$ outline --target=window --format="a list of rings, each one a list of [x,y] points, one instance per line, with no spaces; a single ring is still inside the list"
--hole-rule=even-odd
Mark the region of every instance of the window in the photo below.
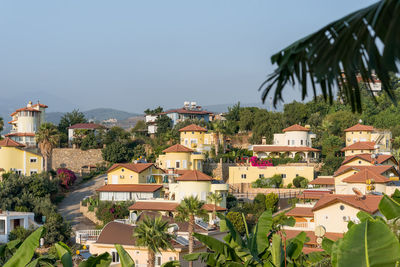
[[[281,174],[282,179],[283,178],[286,178],[286,174]]]
[[[340,205],[340,210],[344,210],[345,208],[345,206],[344,205]]]
[[[160,256],[156,256],[156,263],[155,261],[156,265],[155,263],[156,266],[161,266],[162,262],[162,257]]]
[[[167,160],[166,163],[166,167],[168,168],[172,167],[169,165],[171,165],[170,160]]]
[[[187,166],[187,161],[186,160],[182,160],[182,168],[185,168],[186,170]]]
[[[36,170],[31,170],[30,173],[30,175],[36,174],[39,172]]]
[[[23,174],[22,173],[22,170],[15,170],[15,173],[19,175]]]
[[[354,150],[352,150],[352,153],[354,153]]]
[[[259,178],[264,178],[264,174],[259,174]]]
[[[241,174],[241,178],[244,179],[246,179],[246,174]]]
[[[301,145],[303,145],[303,140],[301,140]]]
[[[184,141],[185,146],[188,146],[188,140],[187,137]]]
[[[361,161],[357,162],[360,164],[361,164]]]
[[[363,153],[363,150],[361,150],[361,153]]]
[[[361,130],[360,133],[361,134],[362,134]]]
[[[204,144],[208,144],[208,139],[204,139]]]
[[[122,167],[121,172],[124,172],[124,169]]]
[[[5,232],[5,220],[0,220],[0,234],[3,234],[4,236]]]
[[[295,143],[295,140],[291,140],[292,145],[296,144]]]
[[[133,179],[133,175],[130,175],[130,178]]]
[[[175,163],[175,168],[180,168],[180,162],[178,159]]]
[[[119,263],[120,262],[118,253],[115,251],[113,251],[111,252],[112,256],[112,262],[117,263]]]
[[[300,176],[298,175],[300,174],[296,174],[296,177]]]
[[[31,157],[30,159],[30,163],[36,163],[37,162],[37,158],[35,157]]]
[[[288,145],[290,145],[290,140],[288,140]]]

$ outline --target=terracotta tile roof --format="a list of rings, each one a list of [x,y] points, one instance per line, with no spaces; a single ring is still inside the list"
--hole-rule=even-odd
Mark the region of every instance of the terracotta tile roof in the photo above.
[[[33,108],[25,107],[23,108],[17,109],[16,112],[25,111],[37,112],[41,112],[42,111]]]
[[[98,129],[105,128],[105,126],[99,124],[91,123],[77,123],[79,124],[75,124],[67,128],[70,129]]]
[[[192,125],[189,125],[180,129],[179,131],[181,132],[188,131],[194,131],[207,132],[207,129],[204,128],[195,124],[190,124]]]
[[[193,152],[193,150],[184,146],[179,144],[176,144],[172,146],[167,148],[168,149],[163,150],[162,152],[166,153],[177,152]]]
[[[395,168],[391,165],[381,165],[363,166],[359,165],[361,166],[353,165],[355,166],[350,165],[346,166],[347,165],[341,165],[334,174],[334,177],[338,176],[350,170],[350,171],[353,170],[356,172],[363,171],[361,170],[367,169],[371,171],[376,174],[381,174],[391,169],[397,174],[397,172]]]
[[[314,231],[309,231],[291,230],[285,229],[283,230],[286,234],[286,239],[290,239],[295,237],[302,232],[305,232],[307,236],[310,240],[305,243],[305,244],[310,245],[317,245],[316,239],[318,238],[315,235]],[[334,241],[335,241],[343,237],[343,234],[341,233],[337,233],[327,232],[324,237],[328,238]]]
[[[133,232],[135,227],[131,225],[119,223],[117,222],[110,222],[104,227],[95,243],[106,244],[117,244],[134,246],[135,244],[135,239],[133,236]]]
[[[345,132],[354,131],[374,131],[374,127],[373,126],[363,125],[358,123],[358,124],[355,125],[351,127],[344,130]]]
[[[117,168],[122,167],[128,169],[137,173],[140,173],[153,166],[156,167],[153,163],[115,163],[117,164],[113,164],[108,170],[107,173],[111,172],[112,171]]]
[[[178,113],[181,114],[193,114],[204,115],[213,114],[213,113],[208,111],[202,110],[190,110],[182,108],[178,109],[175,109],[169,110],[165,112],[161,113],[162,114]]]
[[[372,179],[376,182],[374,183],[386,183],[391,181],[391,180],[382,175],[372,171],[368,169],[364,169],[342,180],[343,182],[350,183],[366,183],[366,180],[371,179]]]
[[[287,216],[291,216],[306,217],[314,217],[314,215],[312,211],[312,207],[308,208],[309,207],[296,207],[286,213]]]
[[[341,149],[341,151],[354,150],[374,150],[375,142],[357,142],[355,143],[354,143]]]
[[[143,201],[138,201],[129,207],[129,210],[138,210],[157,211],[175,211],[179,204],[177,203],[163,202]]]
[[[177,223],[175,224],[177,224],[179,228],[178,232],[188,232],[189,224],[188,222],[180,222],[176,221],[173,217],[161,215],[158,211],[142,211],[138,217],[137,222],[139,222],[144,220],[146,216],[151,218],[155,218],[161,216],[163,220],[163,221],[167,221],[171,224]],[[195,224],[194,228],[195,232],[205,233],[209,232],[196,224]]]
[[[33,107],[37,107],[38,106],[42,108],[48,108],[48,106],[40,103],[38,103],[31,106]]]
[[[17,122],[17,119],[13,120],[12,120],[7,123],[9,124],[14,124],[12,123]]]
[[[373,159],[371,154],[356,154],[358,155],[354,155],[346,157],[344,161],[343,160],[342,165],[352,161],[352,160],[357,159],[361,159],[372,163],[373,161],[374,163],[375,164],[381,164],[390,159],[392,159],[396,164],[397,166],[397,161],[392,155],[388,155],[378,154],[376,158]]]
[[[161,189],[163,187],[162,185],[152,184],[108,184],[96,189],[96,191],[101,192],[154,192]]]
[[[10,116],[13,116],[17,114],[16,110],[15,112],[11,113]]]
[[[306,247],[304,246],[302,250],[302,251],[304,254],[308,254],[314,252],[319,252],[324,251],[324,249],[315,247]]]
[[[35,133],[25,133],[17,132],[15,133],[11,133],[4,135],[7,136],[29,136],[34,137],[35,135]]]
[[[202,208],[207,211],[209,212],[213,212],[214,208],[215,205],[213,204],[204,204]],[[227,209],[220,206],[216,206],[216,210],[217,212],[220,211],[226,211]]]
[[[123,224],[118,222],[110,222],[104,227],[95,243],[98,244],[109,244],[111,245],[118,244],[130,246],[136,246],[136,240],[133,236],[133,233],[136,226],[131,225],[127,224]],[[171,243],[175,249],[179,249],[186,250],[188,247],[180,244],[173,240],[170,240]],[[197,241],[194,242],[195,247],[203,247],[204,245]]]
[[[0,140],[0,147],[25,147],[25,145],[17,142],[9,138],[4,138],[6,139]]]
[[[355,196],[357,195],[349,195],[333,194],[331,195],[327,195],[321,198],[315,205],[312,210],[314,212],[325,207],[327,207],[335,203],[343,203],[351,206],[357,209],[362,210],[371,214],[377,213],[379,203],[383,196],[373,195],[366,195],[360,199]]]
[[[319,152],[320,150],[313,148],[305,146],[284,146],[266,145],[253,145],[253,151],[258,152]]]
[[[315,185],[335,185],[335,181],[334,178],[317,178],[312,181],[308,183],[310,184]]]
[[[309,129],[302,126],[298,124],[294,124],[294,125],[288,127],[282,130],[283,132],[292,131],[308,131],[306,132],[310,131]]]
[[[333,194],[332,193],[332,191],[328,190],[304,190],[301,194],[296,197],[299,199],[311,199],[316,200],[314,199],[319,199],[325,195]]]
[[[174,180],[179,181],[212,181],[213,179],[213,178],[200,171],[196,170],[187,170],[183,175],[179,176]]]

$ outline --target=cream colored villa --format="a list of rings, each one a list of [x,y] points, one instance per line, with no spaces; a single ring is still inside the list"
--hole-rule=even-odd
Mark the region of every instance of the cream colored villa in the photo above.
[[[313,166],[306,166],[305,164],[299,165],[289,165],[267,166],[262,166],[262,167],[246,165],[247,166],[229,166],[229,178],[227,182],[232,185],[246,183],[251,183],[255,182],[258,178],[269,178],[277,174],[282,176],[282,180],[284,187],[291,183],[293,183],[293,179],[299,176],[303,177],[310,181],[314,179],[315,175],[315,171]]]
[[[345,156],[349,156],[359,154],[364,154],[366,153],[371,154],[375,153],[384,154],[390,154],[391,144],[391,140],[392,136],[390,131],[384,130],[378,130],[371,126],[359,124],[353,126],[344,130],[346,134],[346,147],[341,150],[345,152]]]
[[[9,134],[4,135],[10,138],[17,142],[21,143],[27,146],[36,146],[35,135],[41,124],[45,122],[45,109],[49,107],[41,103],[33,104],[30,100],[26,107],[21,108],[17,110],[11,114],[12,120],[8,123],[12,125],[12,128]]]
[[[259,158],[279,157],[281,156],[293,158],[297,155],[306,160],[315,159],[319,157],[319,150],[312,147],[312,141],[316,136],[315,134],[311,133],[309,127],[304,127],[300,125],[296,124],[282,130],[284,133],[278,133],[274,134],[274,140],[272,145],[268,145],[264,143],[260,145],[252,145],[253,155]]]

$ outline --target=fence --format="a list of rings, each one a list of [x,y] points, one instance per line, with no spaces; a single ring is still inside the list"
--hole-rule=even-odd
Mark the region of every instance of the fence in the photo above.
[[[85,244],[89,242],[96,242],[102,230],[79,230],[75,232],[76,236],[76,243],[81,244]]]

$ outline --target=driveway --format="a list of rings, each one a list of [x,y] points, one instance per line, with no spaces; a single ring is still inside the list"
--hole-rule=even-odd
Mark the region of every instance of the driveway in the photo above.
[[[100,176],[96,177],[85,183],[77,185],[76,187],[72,188],[73,191],[69,192],[63,200],[59,203],[58,208],[58,212],[63,216],[65,220],[69,222],[72,227],[73,231],[79,230],[90,229],[95,229],[95,224],[82,215],[84,214],[79,212],[80,202],[84,197],[94,195],[96,189],[104,185],[104,179],[107,175],[105,174]]]

